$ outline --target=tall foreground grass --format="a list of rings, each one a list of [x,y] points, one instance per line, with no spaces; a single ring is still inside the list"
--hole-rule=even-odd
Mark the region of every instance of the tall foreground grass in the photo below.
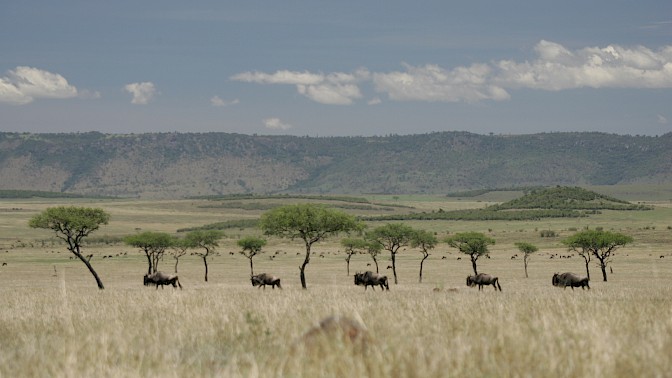
[[[273,376],[306,377],[326,376],[415,377],[672,377],[672,244],[670,203],[649,212],[609,212],[586,219],[527,222],[416,222],[411,225],[446,236],[447,232],[482,231],[498,240],[491,250],[492,259],[479,259],[479,271],[498,275],[504,292],[495,292],[490,286],[481,292],[463,285],[471,271],[469,260],[441,243],[424,265],[423,284],[417,283],[420,254],[415,250],[402,251],[396,262],[400,283],[384,293],[353,286],[352,276],[346,276],[344,256],[337,237],[313,249],[316,254],[307,269],[308,290],[301,290],[298,276],[305,249],[296,241],[272,239],[255,262],[255,271],[280,275],[284,290],[259,290],[250,285],[248,260],[238,254],[237,237],[257,230],[229,231],[209,265],[209,283],[203,283],[203,264],[195,255],[181,258],[178,271],[184,290],[143,288],[141,278],[148,266],[140,251],[121,245],[87,245],[85,252],[94,255],[92,262],[107,288],[102,292],[81,262],[72,260],[62,244],[40,243],[54,236],[27,228],[27,220],[55,201],[0,202],[0,261],[9,265],[0,267],[0,377],[183,377],[206,376],[238,377]],[[87,206],[103,206],[113,214],[112,221],[99,234],[122,236],[143,230],[173,232],[179,228],[251,216],[200,208],[192,200],[169,202],[108,201]],[[569,254],[559,240],[587,226],[623,232],[636,238],[634,244],[622,249],[614,259],[608,282],[602,282],[599,268],[591,262],[591,291],[553,288],[550,283],[553,272],[585,272],[583,259],[556,257]],[[334,315],[346,316],[364,324],[370,337],[364,348],[353,346],[338,338],[326,338],[318,347],[302,345],[302,336],[323,318]],[[528,241],[541,247],[530,261],[529,279],[524,278],[523,265],[514,242]],[[369,256],[359,254],[352,259],[351,272],[374,269]],[[559,231],[558,238],[540,238],[539,229]],[[388,273],[389,255],[380,255],[381,273]],[[172,273],[174,261],[166,257],[160,269]],[[443,201],[427,208],[451,209]]]
[[[544,286],[516,286],[502,293],[465,288],[435,292],[423,285],[396,286],[383,293],[346,285],[314,285],[311,289],[258,290],[246,285],[203,285],[184,290],[140,288],[100,291],[92,287],[71,289],[62,281],[53,287],[34,289],[28,287],[2,291],[0,311],[0,376],[145,376],[299,376],[448,377],[453,376],[656,377],[669,376],[672,368],[672,288],[669,284],[628,288],[615,285],[594,285],[591,291],[573,291]],[[371,338],[365,349],[355,348],[337,338],[329,339],[320,351],[301,347],[301,336],[321,319],[331,315],[349,316],[365,325]]]

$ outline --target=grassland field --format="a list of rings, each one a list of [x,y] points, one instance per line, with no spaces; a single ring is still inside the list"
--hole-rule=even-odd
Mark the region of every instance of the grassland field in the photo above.
[[[306,254],[301,241],[270,238],[263,254],[254,258],[255,273],[266,272],[282,277],[283,290],[257,289],[249,284],[249,260],[238,254],[237,238],[260,231],[251,229],[226,230],[216,255],[209,259],[209,281],[204,283],[204,265],[198,256],[182,256],[178,268],[183,289],[143,287],[141,279],[147,268],[145,256],[138,250],[121,244],[85,246],[84,254],[93,254],[92,263],[107,288],[100,291],[83,263],[71,259],[68,251],[47,231],[27,228],[28,219],[45,208],[62,204],[100,207],[111,213],[111,221],[92,235],[126,236],[143,230],[175,233],[177,229],[230,220],[258,217],[263,211],[205,207],[207,200],[151,200],[29,199],[0,201],[0,264],[0,329],[0,377],[104,376],[149,377],[221,376],[226,377],[286,376],[295,377],[335,376],[406,377],[672,377],[672,212],[670,188],[607,188],[614,197],[626,193],[627,200],[655,205],[654,211],[606,212],[586,218],[515,222],[406,221],[407,225],[435,232],[439,238],[460,231],[482,231],[496,240],[489,258],[478,259],[479,270],[499,276],[503,292],[465,287],[465,277],[472,272],[468,257],[440,242],[424,265],[423,283],[417,282],[421,252],[407,247],[397,257],[398,285],[392,284],[388,293],[354,286],[352,272],[375,269],[369,255],[354,255],[348,276],[339,236],[313,246],[314,255],[306,269],[308,290],[301,290],[298,267]],[[608,282],[603,282],[599,268],[591,262],[591,291],[551,287],[552,273],[568,271],[585,274],[584,260],[568,251],[559,241],[584,227],[601,227],[631,235],[635,242],[616,252]],[[411,206],[415,212],[480,207],[505,200],[514,194],[499,192],[476,198],[455,199],[437,196],[370,196],[371,202]],[[327,337],[317,346],[305,347],[302,336],[322,319],[334,315],[348,317],[362,323],[371,339],[360,349],[338,337]],[[522,257],[513,243],[526,240],[540,248],[529,260],[529,278],[525,278]],[[388,252],[379,256],[380,272],[392,277]],[[173,273],[174,261],[168,254],[160,264],[160,270]],[[377,210],[344,210],[357,215],[374,215]],[[558,237],[540,237],[540,230],[554,230]],[[289,198],[282,203],[302,201]]]

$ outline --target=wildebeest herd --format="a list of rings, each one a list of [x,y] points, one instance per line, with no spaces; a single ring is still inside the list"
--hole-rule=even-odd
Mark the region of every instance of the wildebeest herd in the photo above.
[[[370,285],[374,291],[377,285],[383,290],[389,290],[389,285],[387,276],[370,271],[362,272],[358,272],[354,274],[354,284],[358,286],[364,286],[366,291]],[[573,289],[576,287],[586,288],[590,289],[588,277],[580,276],[574,273],[568,272],[563,273],[555,273],[552,278],[552,285],[558,287],[569,287]],[[145,286],[155,285],[158,290],[159,286],[171,285],[175,288],[182,288],[177,275],[170,275],[159,271],[151,274],[145,274],[143,278],[143,282]],[[495,291],[502,291],[498,277],[483,273],[475,275],[469,275],[466,279],[466,285],[470,287],[478,286],[480,292],[484,286],[492,285]],[[280,278],[276,276],[265,273],[251,276],[250,281],[254,287],[265,288],[269,284],[274,290],[276,286],[280,289],[282,289]]]

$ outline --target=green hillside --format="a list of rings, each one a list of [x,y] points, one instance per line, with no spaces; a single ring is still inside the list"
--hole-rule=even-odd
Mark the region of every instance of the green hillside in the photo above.
[[[486,188],[631,184],[672,182],[672,132],[658,137],[632,136],[598,133],[549,133],[526,135],[481,135],[464,132],[446,132],[400,136],[318,138],[286,136],[258,136],[222,133],[159,133],[115,135],[91,132],[70,134],[0,133],[0,190],[30,190],[102,196],[172,198],[191,196],[297,193],[302,194],[440,194]]]

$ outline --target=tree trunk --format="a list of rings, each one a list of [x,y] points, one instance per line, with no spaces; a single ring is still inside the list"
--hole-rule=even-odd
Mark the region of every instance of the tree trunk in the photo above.
[[[478,256],[477,258],[475,254],[472,254],[471,257],[472,267],[475,275],[478,275],[477,269],[477,265],[476,263]]]
[[[253,260],[251,256],[249,259],[250,263],[251,277],[254,276],[253,267]]]
[[[205,268],[205,282],[209,281],[208,280],[208,271],[207,256],[202,256]]]
[[[396,253],[392,252],[391,251],[391,256],[393,273],[394,277],[395,285],[399,283],[398,282],[396,270]]]
[[[606,282],[607,282],[607,275],[606,268],[606,264],[604,260],[600,259],[600,265],[603,276],[603,281]]]
[[[376,273],[379,273],[379,266],[376,258],[374,257],[373,256],[373,260],[376,267]]]
[[[528,276],[528,272],[527,268],[528,266],[527,255],[525,255],[524,258],[524,263],[525,277],[528,278],[529,278]]]
[[[175,263],[174,271],[177,275],[178,271],[178,268],[179,258],[175,258],[176,262]]]
[[[145,251],[148,262],[148,273],[146,274],[151,275],[153,273],[152,270],[152,260],[150,255],[146,252]]]
[[[97,285],[100,290],[104,289],[104,286],[101,280],[96,272],[93,268],[90,263],[81,253],[73,252],[87,267],[92,275],[93,275],[96,281]]]
[[[307,289],[306,281],[305,276],[305,269],[308,264],[310,260],[311,246],[307,241],[306,244],[306,255],[303,263],[300,267],[300,278],[302,286],[303,289]]]
[[[423,266],[424,262],[428,257],[430,255],[426,254],[428,255],[424,255],[423,259],[421,261],[419,275],[419,283],[422,283],[422,278]]]
[[[587,277],[589,281],[590,279],[589,262],[589,260],[588,260],[584,258],[586,271],[587,273]]]
[[[349,255],[346,258],[347,274],[348,277],[349,275],[349,268],[350,260],[352,255],[351,254],[347,254]]]

